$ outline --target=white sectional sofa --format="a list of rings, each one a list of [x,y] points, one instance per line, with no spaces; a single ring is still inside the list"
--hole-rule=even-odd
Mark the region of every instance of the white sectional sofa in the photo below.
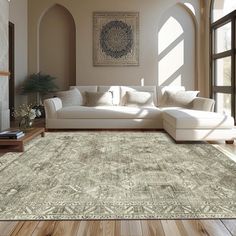
[[[166,91],[183,91],[184,87],[167,87],[145,86],[77,86],[70,89],[78,89],[82,95],[82,99],[86,100],[85,93],[95,93],[102,94],[111,91],[113,104],[108,105],[88,106],[86,104],[80,105],[70,105],[63,106],[63,100],[57,97],[45,100],[44,102],[46,114],[46,128],[49,129],[165,129],[176,141],[215,140],[233,140],[234,136],[234,119],[225,115],[213,112],[214,106],[214,100],[205,98],[195,97],[190,104],[186,107],[177,106],[173,107],[170,106],[166,107],[161,103],[165,98]],[[139,103],[126,105],[127,95],[132,102],[132,97],[141,101],[149,93],[154,104],[139,105]]]

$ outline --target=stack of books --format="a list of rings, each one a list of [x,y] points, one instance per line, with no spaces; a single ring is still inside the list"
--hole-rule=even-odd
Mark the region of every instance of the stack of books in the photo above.
[[[23,131],[17,130],[8,130],[10,131],[6,131],[0,132],[0,139],[17,139],[21,138],[25,135]]]

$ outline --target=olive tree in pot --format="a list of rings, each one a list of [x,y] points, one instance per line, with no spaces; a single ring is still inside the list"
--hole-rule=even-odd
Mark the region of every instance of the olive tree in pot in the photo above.
[[[34,107],[35,110],[39,110],[41,113],[42,114],[41,117],[45,117],[45,113],[44,108],[42,102],[42,98],[43,96],[53,92],[56,92],[58,89],[57,85],[54,82],[55,78],[49,75],[46,75],[39,72],[40,73],[37,73],[30,75],[23,85],[22,90],[22,94],[35,94],[36,98],[36,104]]]

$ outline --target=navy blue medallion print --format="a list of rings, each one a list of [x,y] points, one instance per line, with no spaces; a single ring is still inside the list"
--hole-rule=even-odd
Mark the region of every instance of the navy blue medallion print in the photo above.
[[[108,56],[113,57],[111,58],[117,59],[121,58],[132,52],[133,44],[134,43],[133,32],[132,27],[130,26],[126,23],[122,21],[114,20],[115,21],[110,21],[110,22],[103,26],[100,35],[100,43],[102,51]]]

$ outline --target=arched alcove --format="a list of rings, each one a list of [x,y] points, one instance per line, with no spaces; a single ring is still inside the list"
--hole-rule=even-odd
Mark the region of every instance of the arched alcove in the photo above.
[[[39,28],[39,69],[42,73],[49,74],[57,78],[56,82],[60,90],[66,90],[70,86],[76,84],[76,31],[74,19],[68,10],[62,6],[58,4],[53,6],[42,16]]]
[[[192,90],[196,88],[197,81],[197,77],[196,42],[196,23],[193,17],[194,16],[187,7],[183,5],[177,4],[172,7],[165,12],[160,21],[158,35],[158,79],[157,84],[160,86],[185,86],[187,90]]]

